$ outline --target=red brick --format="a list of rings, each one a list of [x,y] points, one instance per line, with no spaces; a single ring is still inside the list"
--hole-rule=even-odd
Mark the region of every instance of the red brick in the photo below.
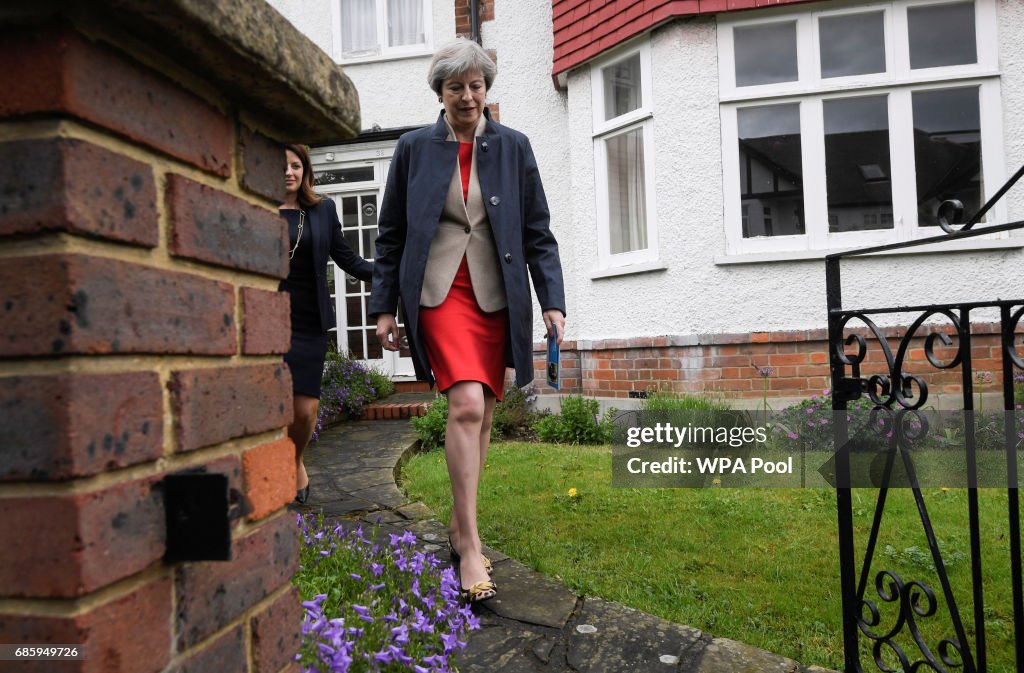
[[[4,259],[6,298],[0,311],[0,356],[49,356],[75,354],[138,353],[183,353],[231,355],[237,351],[234,321],[234,293],[231,285],[187,274],[157,269],[122,261],[79,254],[62,254]]]
[[[178,451],[188,451],[244,436],[283,427],[292,421],[292,397],[291,378],[285,364],[271,364],[236,367],[208,368],[173,372],[169,384]]]
[[[10,142],[0,145],[4,160],[0,165],[0,184],[4,185],[5,193],[0,201],[0,235],[27,234],[49,231],[59,231],[126,242],[153,248],[159,243],[155,185],[152,170],[148,165],[85,142],[72,139],[53,138]]]
[[[243,454],[242,464],[246,487],[246,495],[252,508],[247,518],[251,521],[264,518],[289,504],[294,498],[296,478],[295,447],[291,440],[286,438],[250,449]]]
[[[85,494],[0,499],[0,539],[19,542],[6,547],[4,562],[0,567],[0,595],[12,597],[62,597],[83,595],[133,574],[160,560],[164,553],[165,518],[162,496],[150,479],[116,485],[100,491]]]
[[[163,415],[162,392],[158,375],[150,371],[118,374],[69,373],[50,376],[18,376],[0,379],[0,436],[4,436],[4,450],[0,455],[0,480],[56,480],[89,475],[159,458],[163,451]]]
[[[783,353],[781,354],[774,354],[769,359],[773,366],[786,365],[793,364],[791,365],[807,364],[809,360],[809,357],[807,353]]]
[[[303,614],[297,587],[290,587],[288,591],[278,598],[264,610],[251,619],[254,673],[276,673],[292,660],[301,643],[301,625]]]
[[[176,601],[175,630],[178,649],[183,650],[196,644],[234,621],[253,605],[288,583],[298,564],[298,530],[292,515],[284,515],[271,520],[247,536],[232,541],[232,560],[228,562],[205,562],[184,564],[178,573],[175,582]]]
[[[0,72],[0,88],[5,92],[0,104],[0,118],[30,115],[71,115],[96,124],[220,176],[230,176],[231,153],[229,120],[205,101],[161,75],[121,56],[110,48],[95,44],[67,28],[17,28],[8,29],[0,40],[0,60],[5,66]]]
[[[225,633],[210,645],[204,647],[197,652],[186,653],[183,657],[169,667],[164,673],[223,673],[228,671],[242,673],[248,673],[249,669],[243,629],[239,626]]]
[[[240,291],[243,309],[243,353],[247,355],[264,354],[280,354],[287,353],[290,347],[291,332],[290,317],[290,297],[286,292],[267,291],[243,286]]]
[[[171,230],[169,248],[173,255],[229,268],[245,270],[279,278],[287,277],[289,266],[287,252],[288,234],[286,221],[275,212],[259,207],[232,195],[175,174],[169,174],[167,178],[166,202]]]
[[[243,188],[252,193],[269,199],[276,205],[284,201],[284,181],[285,155],[283,146],[260,133],[241,125],[239,132],[239,148],[241,168],[240,183]]]
[[[766,332],[755,332],[750,335],[750,339],[751,343],[767,343],[770,339],[770,334]]]
[[[43,616],[8,613],[0,614],[0,643],[77,644],[83,648],[84,659],[57,663],[51,661],[35,662],[24,661],[10,667],[18,673],[154,673],[163,669],[169,658],[171,639],[169,615],[171,611],[171,581],[164,577],[137,588],[127,595],[122,595],[77,616]]]
[[[824,351],[815,351],[809,353],[809,362],[812,364],[828,364],[830,360],[828,352]]]

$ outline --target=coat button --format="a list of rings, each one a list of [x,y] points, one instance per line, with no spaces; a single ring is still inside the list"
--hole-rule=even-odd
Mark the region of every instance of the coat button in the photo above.
[[[491,204],[491,205],[496,206],[500,204],[500,198],[497,196],[491,196],[489,200]]]
[[[511,253],[505,253],[504,258],[505,262],[509,264],[512,262],[512,257]]]
[[[471,233],[471,227],[470,225],[466,225],[464,228],[464,232],[468,234]]]
[[[485,152],[489,150],[489,147],[487,142],[486,141],[482,141],[480,145],[481,149]]]

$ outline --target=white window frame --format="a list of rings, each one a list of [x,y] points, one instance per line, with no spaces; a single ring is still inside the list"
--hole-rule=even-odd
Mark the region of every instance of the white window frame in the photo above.
[[[1005,179],[1002,118],[997,43],[996,7],[993,0],[975,0],[977,64],[910,70],[907,8],[955,3],[963,0],[890,0],[883,2],[835,2],[819,12],[798,8],[746,14],[741,20],[721,19],[718,32],[720,99],[723,163],[723,190],[727,256],[818,252],[822,255],[839,249],[912,240],[941,234],[941,229],[918,226],[914,161],[912,93],[918,91],[978,86],[984,199],[991,198]],[[890,150],[894,229],[831,233],[828,228],[823,106],[825,100],[876,95],[888,95]],[[743,238],[737,109],[787,103],[799,103],[803,173],[805,235]],[[820,76],[818,18],[884,11],[886,71],[882,73],[826,78]],[[797,26],[798,81],[742,87],[736,87],[733,33],[734,28],[795,21]],[[1000,201],[985,221],[1006,221],[1006,205]],[[1004,233],[993,237],[1008,238]]]
[[[331,0],[332,20],[332,33],[333,59],[340,64],[357,64],[425,56],[433,53],[433,39],[432,2],[428,0],[420,0],[423,7],[423,24],[424,42],[419,44],[390,47],[385,44],[387,37],[387,0],[375,0],[376,18],[376,29],[379,43],[376,51],[352,56],[345,56],[343,52],[341,22],[341,0]]]
[[[610,275],[602,272],[631,273],[658,267],[658,240],[655,179],[655,150],[651,50],[649,42],[645,39],[620,48],[591,66],[595,189],[599,276]],[[611,253],[608,174],[606,140],[641,128],[644,147],[644,187],[648,248],[616,254]],[[640,55],[641,104],[638,109],[605,121],[604,79],[602,70],[632,57]]]

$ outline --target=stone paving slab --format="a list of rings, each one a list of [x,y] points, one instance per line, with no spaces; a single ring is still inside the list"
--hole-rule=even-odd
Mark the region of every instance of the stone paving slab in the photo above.
[[[791,660],[739,642],[718,638],[603,599],[580,597],[557,581],[536,572],[494,549],[483,549],[492,561],[500,595],[475,608],[482,628],[469,634],[467,647],[457,658],[459,673],[835,673],[818,667],[806,668]],[[398,463],[416,447],[417,439],[407,420],[349,422],[323,432],[320,441],[308,448],[306,463],[312,480],[310,502],[298,511],[320,511],[349,528],[362,524],[368,535],[376,527],[378,540],[384,542],[389,534],[410,531],[417,537],[417,547],[448,563],[447,529],[422,502],[409,502],[394,483]]]

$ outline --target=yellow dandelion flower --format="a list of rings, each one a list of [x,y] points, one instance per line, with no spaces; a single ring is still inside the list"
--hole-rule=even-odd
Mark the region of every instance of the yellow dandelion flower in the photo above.
[[[943,493],[947,493],[949,490],[949,488],[947,487],[942,487],[941,490]]]
[[[568,497],[573,498],[577,497],[578,492],[576,488],[574,487],[573,487],[568,489]]]
[[[712,482],[713,485],[719,485],[721,484],[721,480],[719,478],[715,478]]]

